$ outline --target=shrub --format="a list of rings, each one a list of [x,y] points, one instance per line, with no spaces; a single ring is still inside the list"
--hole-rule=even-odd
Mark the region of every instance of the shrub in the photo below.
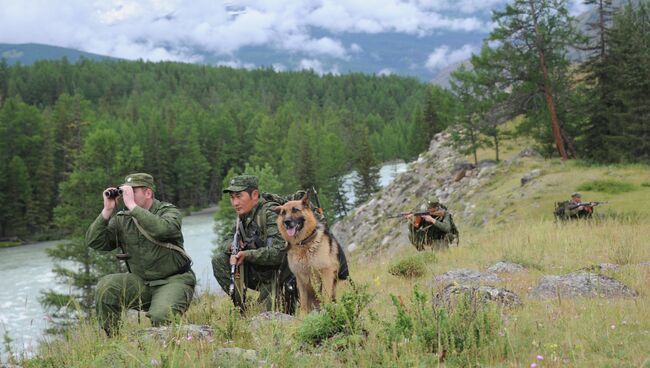
[[[451,362],[461,362],[468,366],[478,366],[480,361],[487,357],[496,358],[505,357],[507,342],[504,331],[502,318],[494,303],[483,304],[476,298],[460,297],[453,306],[445,308],[432,306],[425,294],[414,288],[412,298],[408,307],[396,297],[391,295],[393,304],[396,309],[396,315],[394,320],[389,322],[383,322],[384,326],[383,332],[385,341],[388,347],[395,349],[401,346],[415,344],[419,348],[428,352],[437,354],[442,359],[447,359]]]
[[[635,188],[634,184],[630,183],[613,180],[595,180],[590,182],[586,182],[580,185],[577,189],[580,191],[588,191],[601,192],[611,194],[615,194],[633,191]]]
[[[410,278],[414,278],[422,276],[426,273],[426,264],[436,262],[436,255],[432,252],[423,252],[416,255],[404,258],[396,262],[389,267],[388,272],[394,276]]]
[[[368,291],[367,285],[358,286],[351,282],[351,290],[343,294],[337,302],[324,304],[321,311],[307,315],[303,321],[297,332],[297,340],[305,344],[314,345],[319,345],[329,339],[333,344],[338,346],[345,345],[350,342],[360,341],[356,337],[361,336],[364,332],[363,328],[362,313],[372,299],[372,295]]]

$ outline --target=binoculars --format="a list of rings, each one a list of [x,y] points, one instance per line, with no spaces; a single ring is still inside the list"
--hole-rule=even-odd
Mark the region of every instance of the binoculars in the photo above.
[[[104,194],[107,198],[115,198],[121,195],[122,193],[122,189],[118,189],[110,189],[105,191]]]

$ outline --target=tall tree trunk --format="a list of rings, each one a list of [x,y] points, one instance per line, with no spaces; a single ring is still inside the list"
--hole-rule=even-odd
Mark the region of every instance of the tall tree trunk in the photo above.
[[[561,135],[560,126],[557,116],[556,107],[553,98],[553,90],[548,76],[548,72],[546,64],[544,50],[539,39],[540,38],[536,11],[534,3],[534,0],[529,0],[531,10],[531,14],[534,26],[536,38],[536,45],[538,52],[543,79],[544,89],[544,93],[548,109],[551,115],[551,123],[552,131],[556,146],[563,161],[568,158]]]
[[[495,151],[495,158],[496,162],[499,162],[499,142],[498,133],[494,135]]]

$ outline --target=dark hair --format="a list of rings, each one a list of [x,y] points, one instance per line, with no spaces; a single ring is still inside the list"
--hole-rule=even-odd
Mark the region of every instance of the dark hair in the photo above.
[[[259,194],[259,190],[256,188],[248,188],[243,191],[246,192],[252,197],[252,193],[255,191],[258,191]]]

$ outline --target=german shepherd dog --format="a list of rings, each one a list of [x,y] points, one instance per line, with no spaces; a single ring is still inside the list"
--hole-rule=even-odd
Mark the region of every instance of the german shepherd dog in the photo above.
[[[288,266],[296,277],[301,311],[307,313],[314,309],[320,307],[320,302],[331,301],[335,299],[335,290],[340,266],[338,255],[340,247],[336,240],[332,237],[324,223],[318,221],[309,204],[309,197],[307,193],[301,200],[288,201],[282,206],[273,207],[273,210],[278,214],[277,223],[279,231],[287,243]]]

